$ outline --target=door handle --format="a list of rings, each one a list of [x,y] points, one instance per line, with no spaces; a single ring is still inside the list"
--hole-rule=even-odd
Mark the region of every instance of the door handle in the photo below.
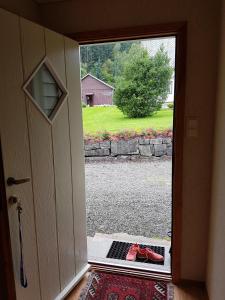
[[[29,177],[21,179],[16,179],[12,177],[9,177],[7,180],[7,184],[8,186],[17,185],[25,183],[30,182],[30,178]]]

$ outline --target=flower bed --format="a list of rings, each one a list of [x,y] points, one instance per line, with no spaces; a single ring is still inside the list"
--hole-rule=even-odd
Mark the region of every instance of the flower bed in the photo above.
[[[173,135],[173,131],[170,129],[159,131],[158,129],[158,131],[151,129],[147,129],[144,131],[138,132],[126,130],[118,133],[103,132],[99,132],[94,135],[86,135],[84,136],[84,140],[85,144],[95,143],[98,142],[111,141],[128,140],[138,138],[146,139],[165,138],[171,138],[172,140]]]

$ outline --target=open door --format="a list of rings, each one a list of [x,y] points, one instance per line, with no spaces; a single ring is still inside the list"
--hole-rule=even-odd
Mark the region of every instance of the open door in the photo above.
[[[1,9],[0,14],[0,34],[1,38],[0,57],[0,76],[1,80],[0,99],[0,129],[7,200],[12,199],[8,204],[8,211],[17,300],[41,300],[61,299],[76,283],[88,269],[87,259],[84,180],[83,145],[79,58],[79,47],[77,43],[65,37]],[[19,234],[18,203],[22,206],[21,221],[23,248],[23,260],[21,263],[21,241]],[[21,286],[21,269],[25,273],[27,280],[27,287]]]

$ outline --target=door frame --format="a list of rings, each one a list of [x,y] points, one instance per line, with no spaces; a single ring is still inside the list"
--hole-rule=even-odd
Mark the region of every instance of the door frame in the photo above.
[[[0,299],[12,300],[16,299],[16,291],[15,286],[13,266],[12,255],[10,236],[9,222],[8,217],[8,209],[6,193],[5,184],[2,153],[1,144],[1,139],[0,142]]]
[[[187,29],[187,22],[181,22],[175,23],[156,25],[134,27],[95,31],[83,32],[79,32],[72,34],[66,34],[71,38],[77,41],[80,45],[96,43],[130,40],[157,37],[161,37],[176,36],[176,55],[175,78],[175,91],[174,124],[173,151],[173,181],[172,192],[173,196],[172,205],[172,229],[173,233],[172,242],[173,251],[172,258],[172,281],[177,284],[181,279],[181,254],[182,232],[182,195],[183,173],[183,150],[184,146],[185,98],[186,49]],[[1,276],[1,282],[5,283],[0,285],[0,295],[7,299],[12,300],[16,299],[11,247],[7,206],[7,199],[5,189],[5,182],[2,155],[0,148],[0,242],[0,260]]]
[[[182,199],[183,177],[183,155],[184,147],[185,125],[185,92],[186,70],[186,57],[187,35],[187,22],[179,22],[177,23],[161,24],[133,27],[104,30],[91,31],[68,34],[69,37],[77,41],[80,45],[84,45],[96,43],[112,42],[159,37],[163,37],[176,36],[175,76],[174,107],[173,134],[173,156],[172,160],[173,164],[172,175],[173,180],[172,189],[172,249],[171,264],[172,270],[171,274],[173,283],[179,283],[181,280],[181,258],[182,236]]]

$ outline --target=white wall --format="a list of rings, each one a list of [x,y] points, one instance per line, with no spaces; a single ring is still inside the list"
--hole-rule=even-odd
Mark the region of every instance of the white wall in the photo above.
[[[214,300],[225,299],[225,225],[225,0],[223,0],[221,31],[221,43],[219,61],[219,68],[220,68],[218,80],[218,92],[216,121],[214,147],[214,158],[213,181],[212,189],[211,210],[210,233],[207,276],[207,287],[210,300]]]

